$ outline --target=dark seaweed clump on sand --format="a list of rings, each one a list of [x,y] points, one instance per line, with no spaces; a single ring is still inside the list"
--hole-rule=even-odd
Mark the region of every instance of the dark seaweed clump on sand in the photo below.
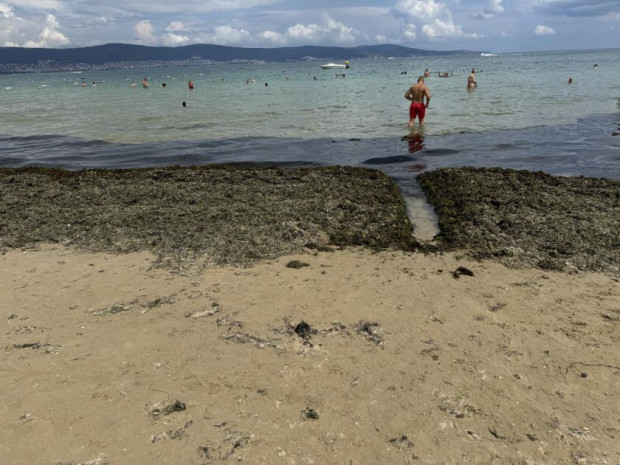
[[[38,243],[61,243],[85,250],[120,253],[147,250],[173,260],[186,260],[201,257],[211,264],[249,264],[258,259],[270,258],[297,251],[306,246],[313,247],[359,245],[375,248],[396,248],[410,250],[416,246],[400,190],[389,177],[376,170],[342,167],[279,169],[239,169],[212,165],[204,167],[177,167],[123,170],[92,170],[72,171],[38,168],[0,169],[0,249],[28,247]]]
[[[437,239],[448,249],[466,248],[477,259],[496,258],[511,266],[537,266],[543,269],[564,270],[571,269],[618,272],[620,268],[620,181],[580,177],[554,177],[541,172],[518,171],[505,169],[448,168],[421,174],[418,180],[439,218],[440,233]]]

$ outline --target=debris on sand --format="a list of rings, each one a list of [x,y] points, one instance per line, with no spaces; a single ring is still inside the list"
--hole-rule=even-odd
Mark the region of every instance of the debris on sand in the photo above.
[[[248,343],[253,345],[258,348],[262,348],[269,347],[277,349],[282,349],[282,347],[277,340],[271,339],[265,339],[250,335],[246,333],[235,332],[233,333],[226,333],[219,337],[225,340],[230,342],[241,343]]]
[[[298,336],[305,340],[309,339],[312,335],[313,334],[313,330],[310,326],[309,324],[302,320],[302,321],[295,326],[294,331]]]
[[[118,303],[107,307],[103,309],[97,310],[92,314],[95,316],[105,315],[112,314],[117,314],[123,312],[129,311],[132,307],[130,305],[118,304]]]
[[[200,310],[186,313],[185,316],[188,318],[199,318],[207,316],[212,316],[216,314],[221,312],[221,308],[218,302],[212,302],[211,309]]]
[[[443,411],[457,418],[463,418],[472,414],[480,412],[477,408],[470,404],[468,402],[466,398],[460,395],[454,396],[443,396],[439,408]]]
[[[289,261],[286,265],[286,267],[294,269],[299,269],[304,267],[308,267],[310,266],[308,263],[302,262],[298,260],[291,260],[293,261]]]
[[[169,415],[175,412],[183,411],[186,409],[186,405],[182,401],[177,400],[171,404],[166,405],[162,405],[158,403],[147,406],[149,413],[154,419],[158,419],[161,415]]]
[[[153,443],[169,439],[175,440],[180,440],[186,436],[185,432],[187,429],[193,422],[190,420],[183,425],[179,428],[162,433],[156,434],[151,437],[151,442]]]
[[[219,454],[222,460],[227,460],[230,456],[234,454],[237,450],[246,445],[250,442],[250,438],[237,431],[229,431],[227,436],[225,437],[223,445],[220,448]]]
[[[461,275],[462,276],[468,276],[472,277],[474,276],[474,272],[467,268],[463,266],[459,266],[452,274],[455,279],[459,279]]]
[[[58,462],[54,465],[109,465],[109,463],[106,458],[104,454],[100,454],[99,457],[95,458],[95,459],[84,462],[76,462],[72,461],[66,462]]]
[[[229,314],[228,314],[223,317],[219,318],[217,318],[216,323],[218,327],[222,326],[226,326],[230,329],[234,327],[241,328],[243,327],[243,323],[239,321],[231,319],[239,312],[234,312]]]
[[[216,460],[218,459],[224,461],[229,459],[238,450],[251,442],[250,437],[240,432],[231,430],[226,428],[227,435],[223,439],[222,443],[215,447],[212,447],[208,445],[202,445],[198,447],[197,452],[200,458],[208,460],[210,464],[212,460]]]
[[[414,447],[414,443],[405,435],[401,435],[400,437],[394,438],[389,440],[390,443],[395,446],[402,450],[402,449]]]
[[[151,309],[174,303],[175,296],[165,296],[161,297],[158,297],[154,299],[144,302],[140,305],[145,309],[142,312],[143,314],[147,312]]]
[[[320,418],[320,417],[319,413],[315,410],[309,407],[307,407],[301,411],[302,418],[315,420]]]
[[[380,325],[376,322],[360,321],[355,327],[356,332],[362,335],[369,341],[378,346],[384,346],[384,341],[383,337],[379,334],[382,329]]]
[[[303,341],[304,345],[308,346],[311,350],[314,346],[311,338],[314,336],[324,336],[339,335],[345,337],[351,337],[352,333],[362,336],[366,340],[371,343],[382,348],[384,344],[384,340],[381,334],[383,329],[377,322],[361,321],[348,327],[347,325],[336,321],[332,322],[328,328],[324,329],[313,327],[308,323],[303,320],[296,324],[291,322],[290,317],[284,317],[284,326],[271,329],[277,334],[282,334],[290,337],[299,336]],[[304,354],[308,351],[300,351],[300,355]]]
[[[7,347],[7,350],[14,349],[34,349],[32,350],[43,349],[47,354],[58,353],[62,346],[48,343],[34,342],[32,343],[13,344]]]

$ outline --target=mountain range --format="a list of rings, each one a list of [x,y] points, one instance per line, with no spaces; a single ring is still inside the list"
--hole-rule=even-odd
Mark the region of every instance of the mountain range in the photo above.
[[[157,47],[116,43],[78,48],[64,48],[60,49],[40,48],[0,47],[0,63],[3,67],[19,65],[32,65],[44,63],[54,63],[58,65],[101,65],[120,62],[187,61],[209,60],[219,62],[228,62],[238,60],[276,62],[310,60],[347,60],[374,57],[406,57],[435,55],[478,54],[482,53],[462,50],[448,51],[439,51],[425,50],[389,44],[351,47],[307,46],[272,48],[245,48],[206,44],[198,44],[176,47]]]

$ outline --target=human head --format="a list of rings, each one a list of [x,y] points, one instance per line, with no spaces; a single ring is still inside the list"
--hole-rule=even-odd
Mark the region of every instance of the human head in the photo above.
[[[417,81],[418,83],[423,82],[424,82],[424,78],[423,76],[419,76]]]
[[[475,69],[473,67],[471,73],[475,73]]]

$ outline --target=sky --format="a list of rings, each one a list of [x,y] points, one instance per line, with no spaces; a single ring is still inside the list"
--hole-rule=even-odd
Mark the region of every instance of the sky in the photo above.
[[[176,46],[205,43],[245,47],[280,47],[310,45],[351,47],[360,45],[391,44],[430,50],[465,50],[495,52],[562,50],[620,47],[620,0],[182,0],[0,0],[0,46],[58,48],[81,47],[115,42],[156,46]]]

